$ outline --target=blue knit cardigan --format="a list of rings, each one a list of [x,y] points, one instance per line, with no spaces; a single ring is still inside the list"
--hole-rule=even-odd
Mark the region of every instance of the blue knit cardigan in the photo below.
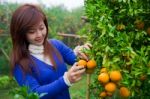
[[[63,43],[60,41],[55,39],[51,39],[49,42],[59,51],[63,59],[63,62],[60,62],[56,56],[54,58],[57,64],[57,68],[55,71],[51,66],[31,55],[31,57],[34,61],[36,65],[37,66],[31,66],[32,74],[30,73],[26,73],[24,76],[22,69],[21,69],[19,64],[16,64],[15,67],[14,72],[14,76],[16,80],[20,86],[25,86],[29,87],[29,91],[32,92],[36,92],[39,94],[40,94],[44,93],[45,95],[39,99],[70,99],[69,91],[68,87],[69,88],[64,81],[63,76],[65,71],[66,73],[67,69],[66,63],[70,65],[73,65],[74,62],[76,62],[76,57],[73,51]]]

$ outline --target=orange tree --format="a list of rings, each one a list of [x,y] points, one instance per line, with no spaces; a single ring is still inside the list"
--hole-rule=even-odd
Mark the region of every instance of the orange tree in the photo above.
[[[94,75],[94,80],[91,86],[91,96],[98,97],[96,98],[103,97],[112,97],[116,99],[116,97],[120,98],[124,97],[129,98],[136,98],[141,99],[146,97],[150,97],[150,78],[149,80],[150,74],[150,0],[85,0],[85,8],[86,14],[88,21],[91,25],[90,26],[90,30],[87,34],[89,39],[93,45],[91,52],[92,57],[97,61],[98,66]],[[108,81],[104,83],[100,79],[105,75],[99,76],[102,74],[101,69],[106,69],[106,73],[108,74]],[[117,81],[112,80],[116,79]],[[110,73],[115,72],[112,74]]]

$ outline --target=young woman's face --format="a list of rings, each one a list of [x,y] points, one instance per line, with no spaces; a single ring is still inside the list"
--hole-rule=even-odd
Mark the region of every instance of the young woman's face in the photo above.
[[[43,45],[47,30],[45,25],[43,21],[40,21],[39,24],[38,24],[34,27],[33,27],[28,31],[26,35],[27,39],[30,44],[39,45]]]

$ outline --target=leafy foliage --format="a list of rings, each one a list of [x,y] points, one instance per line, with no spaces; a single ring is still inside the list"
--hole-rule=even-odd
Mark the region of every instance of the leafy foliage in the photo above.
[[[97,69],[97,73],[95,75],[98,75],[101,67],[106,67],[109,71],[116,70],[120,70],[122,74],[123,78],[120,83],[118,87],[125,86],[129,88],[131,92],[131,94],[130,98],[138,98],[136,97],[142,98],[145,96],[149,96],[150,98],[149,90],[150,79],[149,81],[150,73],[150,55],[150,36],[148,30],[150,26],[150,4],[149,0],[94,0],[85,0],[86,14],[91,25],[90,31],[86,34],[90,37],[89,38],[93,45],[92,54],[92,56],[96,59],[99,66]],[[91,86],[91,94],[95,96],[95,97],[99,97],[99,93],[103,90],[103,88],[99,83],[96,76],[94,82]],[[140,80],[143,75],[145,76],[145,80]]]
[[[11,90],[9,94],[13,96],[13,99],[41,99],[39,98],[45,95],[45,93],[44,93],[40,95],[38,93],[30,92],[29,94],[28,90],[28,87],[24,86],[23,87],[15,88]]]
[[[17,85],[14,79],[9,77],[5,75],[6,76],[1,76],[0,79],[0,89],[6,89],[11,88],[16,86],[17,88]]]

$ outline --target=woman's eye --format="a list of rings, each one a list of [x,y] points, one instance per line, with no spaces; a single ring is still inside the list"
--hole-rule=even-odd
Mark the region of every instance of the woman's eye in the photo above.
[[[44,28],[45,27],[40,27],[40,30],[43,30]]]
[[[35,31],[34,30],[30,30],[29,33],[33,34]]]

